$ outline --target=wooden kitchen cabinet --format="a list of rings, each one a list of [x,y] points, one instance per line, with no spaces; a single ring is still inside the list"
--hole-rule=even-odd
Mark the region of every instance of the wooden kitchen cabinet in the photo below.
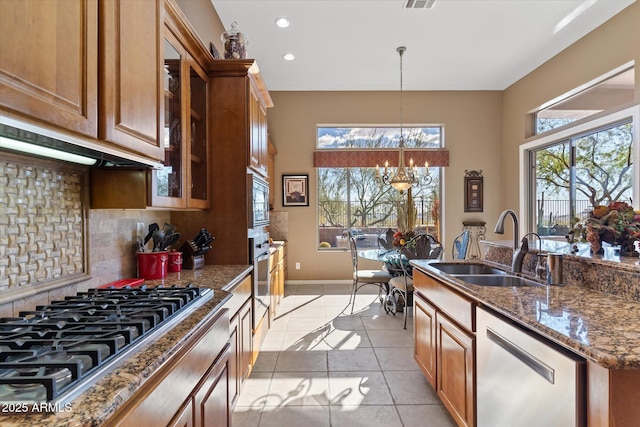
[[[414,340],[414,358],[458,426],[475,426],[475,303],[452,290],[438,281],[415,269],[414,274],[414,297],[415,311]]]
[[[229,359],[230,353],[229,344],[221,354],[205,376],[202,383],[194,394],[193,399],[193,422],[194,427],[222,427],[231,425],[231,411],[229,403],[230,399],[229,376],[230,376]]]
[[[442,312],[436,312],[436,343],[437,353],[436,357],[437,387],[436,392],[458,425],[463,426],[474,426],[474,370],[475,336],[467,332],[450,320]]]
[[[252,277],[248,276],[235,288],[231,290],[232,296],[230,300],[224,304],[233,313],[230,323],[230,334],[229,389],[230,398],[229,396],[230,407],[233,408],[237,402],[241,390],[250,374],[253,367],[253,347],[252,324],[252,308],[251,295]]]
[[[229,309],[222,308],[213,313],[177,352],[170,355],[160,368],[156,370],[150,378],[146,379],[133,396],[111,417],[105,422],[105,426],[140,427],[166,425],[184,426],[188,425],[229,426],[229,397],[228,393],[230,347],[229,342]]]
[[[118,146],[123,150],[135,152],[159,161],[164,159],[163,139],[164,125],[164,118],[161,114],[164,94],[162,77],[163,61],[163,0],[99,0],[99,68],[100,72],[99,95],[99,128],[98,137]]]
[[[98,132],[98,3],[93,0],[1,0],[0,5],[0,26],[2,33],[0,40],[0,103],[3,108],[35,120],[95,138]]]
[[[415,312],[414,316],[415,320],[414,331],[414,358],[417,363],[434,389],[437,390],[436,377],[436,308],[428,302],[419,294],[414,294],[414,300]]]
[[[166,28],[163,39],[164,49],[164,81],[163,85],[164,111],[162,115],[165,121],[163,132],[163,168],[151,171],[151,184],[149,198],[149,205],[155,207],[207,209],[209,205],[209,128],[208,120],[209,98],[208,76],[204,70],[210,65],[206,54],[202,52],[203,48],[179,11],[172,1],[166,1],[167,8],[165,20]]]
[[[268,161],[269,155],[268,150],[267,127],[267,119],[266,108],[255,86],[251,84],[250,91],[251,91],[249,103],[250,109],[249,114],[251,131],[249,145],[250,147],[249,166],[264,177],[268,177]]]
[[[0,74],[4,75],[0,88],[0,106],[17,114],[27,122],[59,132],[61,139],[67,134],[80,134],[91,139],[93,144],[102,145],[115,155],[135,154],[156,161],[163,159],[160,109],[161,101],[161,48],[163,0],[139,1],[107,0],[9,0],[0,2],[0,23],[4,36],[0,38]]]

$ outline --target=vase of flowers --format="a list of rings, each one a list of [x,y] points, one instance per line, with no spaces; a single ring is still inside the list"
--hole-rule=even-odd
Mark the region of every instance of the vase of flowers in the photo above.
[[[585,220],[576,224],[573,230],[574,235],[581,235],[583,241],[590,242],[592,253],[603,253],[602,242],[605,242],[613,246],[620,246],[620,251],[621,255],[638,255],[634,251],[634,242],[640,240],[640,211],[634,211],[630,205],[624,202],[614,202],[606,206],[597,206],[589,213],[589,217]]]

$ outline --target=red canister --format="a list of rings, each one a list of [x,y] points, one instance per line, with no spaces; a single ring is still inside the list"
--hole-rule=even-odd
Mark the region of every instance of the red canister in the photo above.
[[[169,253],[169,260],[168,271],[171,272],[181,272],[183,259],[182,261],[182,252],[172,251],[170,252]]]
[[[137,252],[138,266],[138,277],[151,280],[154,279],[161,279],[167,276],[168,269],[168,260],[169,256],[167,251],[161,251],[157,252]]]

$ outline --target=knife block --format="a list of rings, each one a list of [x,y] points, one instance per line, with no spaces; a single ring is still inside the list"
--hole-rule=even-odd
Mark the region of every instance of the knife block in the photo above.
[[[194,255],[198,250],[197,246],[195,245],[193,241],[185,241],[180,250],[183,254],[183,262],[182,267],[185,269],[189,269],[193,270],[200,269],[204,267],[205,263],[204,255]]]

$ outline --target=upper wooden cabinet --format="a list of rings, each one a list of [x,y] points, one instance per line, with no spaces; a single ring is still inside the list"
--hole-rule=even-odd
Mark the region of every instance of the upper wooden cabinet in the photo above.
[[[164,160],[164,151],[162,146],[164,117],[161,113],[163,100],[163,84],[160,71],[163,66],[162,44],[163,40],[163,0],[100,0],[99,5],[100,33],[99,38],[99,65],[100,69],[99,104],[99,131],[98,138],[106,140],[127,150],[131,150],[157,160]]]
[[[164,117],[166,120],[164,132],[164,168],[151,172],[150,205],[156,207],[187,208],[207,208],[209,197],[208,184],[209,180],[208,143],[208,78],[201,66],[197,64],[171,31],[167,30],[165,37]]]
[[[215,61],[212,68],[211,78],[212,86],[211,97],[215,109],[212,113],[212,121],[216,138],[215,145],[218,145],[221,154],[231,150],[242,156],[243,166],[250,168],[264,177],[268,177],[268,162],[269,158],[267,132],[267,109],[273,106],[271,98],[262,79],[256,61],[251,59],[244,60],[233,60]]]
[[[28,121],[55,129],[79,134],[102,141],[102,145],[124,155],[131,153],[156,161],[164,159],[161,144],[162,118],[159,113],[162,100],[161,69],[162,63],[161,46],[163,6],[162,0],[1,0],[0,5],[0,22],[3,34],[0,38],[0,105],[5,109],[22,116]]]
[[[1,0],[0,5],[0,26],[2,33],[0,40],[0,105],[4,108],[50,124],[96,138],[98,128],[98,4],[93,0]]]

